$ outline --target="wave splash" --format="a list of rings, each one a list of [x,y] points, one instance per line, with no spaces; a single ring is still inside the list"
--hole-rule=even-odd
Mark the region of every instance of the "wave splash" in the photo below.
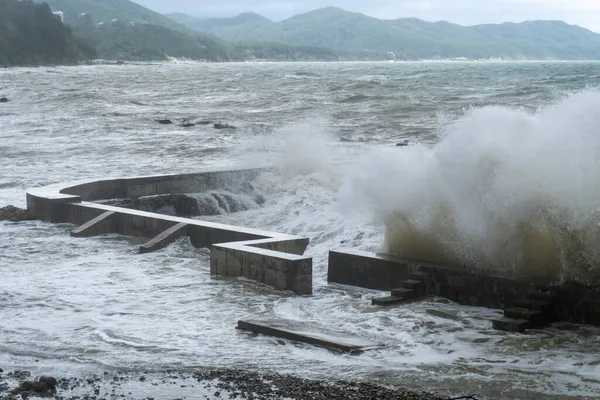
[[[386,228],[383,252],[441,263],[463,265],[468,268],[494,270],[506,274],[517,274],[542,277],[555,280],[575,280],[585,283],[600,283],[600,112],[600,92],[589,91],[570,95],[552,105],[534,112],[496,107],[474,109],[441,130],[439,143],[431,147],[417,145],[399,149],[377,149],[358,162],[351,177],[341,191],[341,199],[347,204],[350,200],[354,207],[370,211]]]

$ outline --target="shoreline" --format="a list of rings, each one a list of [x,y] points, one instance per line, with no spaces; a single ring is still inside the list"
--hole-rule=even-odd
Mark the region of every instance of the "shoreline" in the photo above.
[[[173,399],[242,399],[265,400],[287,399],[292,400],[367,399],[380,400],[443,400],[448,398],[432,393],[402,388],[393,388],[365,382],[311,380],[290,375],[257,372],[241,369],[211,368],[197,368],[186,371],[166,370],[159,372],[129,372],[125,371],[109,372],[82,377],[39,377],[26,370],[4,371],[0,368],[0,399],[26,399],[30,397],[41,397],[65,400],[85,399],[89,400],[110,399],[144,399],[148,400]],[[55,382],[56,388],[47,387],[45,382]]]
[[[600,63],[600,60],[562,60],[558,59],[540,60],[533,59],[517,60],[488,60],[484,59],[480,60],[475,59],[461,60],[441,59],[405,60],[318,60],[303,61],[281,60],[266,60],[258,62],[245,61],[241,60],[215,61],[187,60],[175,61],[170,61],[162,60],[126,60],[119,62],[123,60],[85,60],[72,63],[50,64],[32,64],[10,65],[0,65],[0,70],[5,70],[23,68],[45,68],[68,67],[95,66],[151,65],[153,64],[168,65],[179,65],[186,64],[190,65],[203,64],[246,64],[250,65],[279,64],[428,64],[432,63],[437,64],[533,64],[574,63],[582,64],[589,63]]]

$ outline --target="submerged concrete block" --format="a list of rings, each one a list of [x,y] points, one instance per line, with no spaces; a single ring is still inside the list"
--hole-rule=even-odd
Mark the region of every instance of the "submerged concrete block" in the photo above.
[[[116,233],[118,230],[117,221],[117,213],[111,211],[107,211],[71,231],[71,236],[76,237],[88,237],[112,233]]]
[[[144,244],[140,246],[139,250],[140,254],[148,253],[156,251],[164,248],[178,239],[182,237],[187,236],[187,229],[189,225],[186,223],[179,223],[164,231],[160,234]]]
[[[520,319],[503,318],[499,318],[492,321],[493,328],[499,330],[514,332],[524,332],[525,330],[530,328],[530,322],[526,320]]]
[[[393,296],[400,297],[406,299],[413,299],[418,297],[413,291],[412,289],[408,289],[403,287],[399,288],[393,289],[391,291],[391,295]]]
[[[227,276],[242,276],[266,284],[278,290],[290,290],[297,294],[304,295],[312,295],[312,258],[266,250],[250,246],[245,242],[237,242],[215,245],[211,248],[211,274]]]
[[[423,296],[426,294],[423,282],[416,280],[409,279],[401,282],[401,287],[403,288],[410,289],[412,292],[415,298]]]
[[[381,306],[389,306],[407,302],[407,299],[400,297],[392,295],[393,296],[375,297],[371,298],[372,305]]]
[[[336,332],[331,332],[321,329],[310,328],[291,321],[263,321],[241,320],[238,323],[237,329],[251,332],[309,344],[334,350],[350,353],[359,353],[369,348],[380,346],[380,344],[369,340],[354,337]]]

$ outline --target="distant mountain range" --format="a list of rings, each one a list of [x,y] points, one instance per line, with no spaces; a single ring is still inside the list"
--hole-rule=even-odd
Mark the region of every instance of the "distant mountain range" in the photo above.
[[[280,22],[275,22],[255,13],[246,13],[230,18],[198,18],[183,14],[162,15],[129,0],[33,0],[37,3],[47,3],[54,11],[62,11],[65,24],[70,25],[75,49],[78,57],[132,60],[161,60],[169,56],[211,61],[238,61],[267,59],[273,61],[321,61],[398,59],[403,60],[438,59],[482,59],[499,58],[509,60],[600,60],[600,35],[583,28],[558,21],[538,21],[470,26],[466,27],[446,22],[428,22],[413,18],[390,20],[382,20],[332,7],[321,9],[298,15]],[[15,38],[7,47],[14,50],[4,56],[5,64],[17,64],[19,44],[12,20],[0,18],[0,28],[12,33],[0,39]],[[20,0],[0,0],[12,4]]]
[[[213,35],[228,41],[262,41],[329,48],[337,52],[360,52],[364,54],[393,52],[398,59],[444,59],[464,57],[471,59],[501,58],[511,60],[600,60],[600,35],[578,26],[567,24],[561,21],[531,21],[520,23],[486,24],[466,27],[443,21],[433,23],[413,18],[382,20],[332,7],[328,7],[298,15],[280,22],[274,22],[255,13],[246,13],[230,18],[197,18],[182,14],[168,14],[170,18],[196,31]]]
[[[218,61],[238,61],[264,59],[279,61],[337,61],[341,59],[356,59],[356,56],[318,47],[249,40],[242,42],[231,43],[201,31],[197,31],[129,0],[33,0],[37,3],[47,3],[53,10],[62,12],[65,24],[69,25],[82,51],[86,54],[105,59],[142,60],[163,60],[168,56],[197,60]],[[238,24],[242,21],[232,17],[231,24]],[[0,17],[0,27],[6,22]],[[189,18],[187,22],[192,23],[193,18]],[[2,2],[20,0],[0,0]],[[238,18],[245,19],[244,14]]]

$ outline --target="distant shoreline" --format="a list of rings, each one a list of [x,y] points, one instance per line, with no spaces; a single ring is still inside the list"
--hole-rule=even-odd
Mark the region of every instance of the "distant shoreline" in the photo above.
[[[279,64],[367,64],[450,64],[466,64],[470,63],[485,64],[522,64],[529,63],[533,64],[570,63],[600,63],[600,60],[492,60],[429,60],[399,60],[391,62],[389,61],[365,60],[321,61],[317,60],[305,61],[271,61],[267,60],[258,62],[238,61],[203,61],[189,60],[179,61],[157,60],[131,61],[109,60],[89,60],[76,63],[54,64],[37,64],[15,65],[0,65],[0,70],[4,69],[25,68],[40,68],[73,67],[107,65],[121,66],[126,65],[181,65],[188,64],[192,65],[205,64],[246,64],[250,65]]]

